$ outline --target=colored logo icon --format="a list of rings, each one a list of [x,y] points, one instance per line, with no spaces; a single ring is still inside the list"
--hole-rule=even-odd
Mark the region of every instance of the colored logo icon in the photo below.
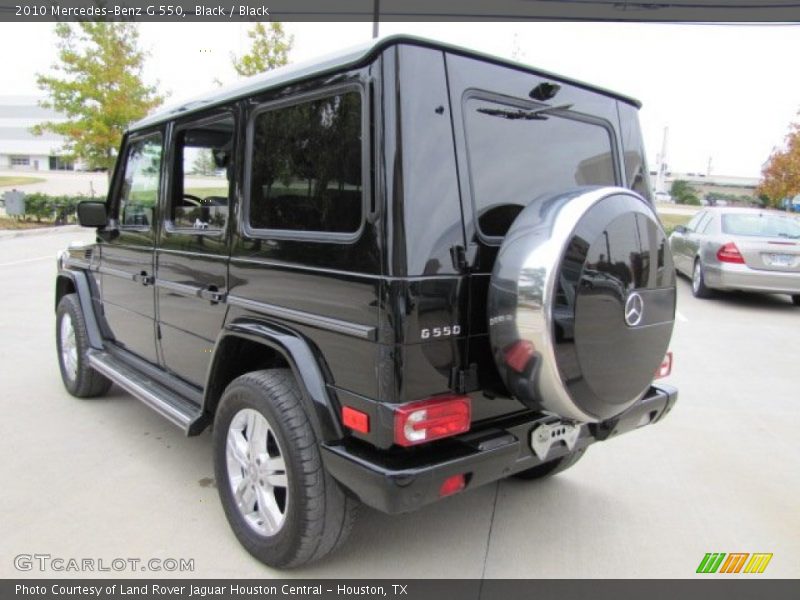
[[[697,568],[696,572],[706,574],[714,573],[725,574],[736,574],[741,573],[750,574],[763,573],[774,555],[770,553],[706,553]]]

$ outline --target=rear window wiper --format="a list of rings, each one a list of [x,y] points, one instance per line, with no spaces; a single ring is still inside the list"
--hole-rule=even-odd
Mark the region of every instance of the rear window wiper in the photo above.
[[[529,110],[519,109],[515,110],[483,108],[477,108],[478,112],[492,116],[497,116],[511,120],[547,120],[546,113],[558,110],[568,110],[574,105],[570,104],[555,106],[547,106]]]

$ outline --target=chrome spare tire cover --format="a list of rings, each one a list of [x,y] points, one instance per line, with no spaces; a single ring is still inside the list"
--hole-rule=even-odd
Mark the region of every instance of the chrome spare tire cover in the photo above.
[[[505,237],[493,269],[488,298],[489,328],[492,351],[501,376],[512,395],[531,408],[579,422],[597,422],[611,418],[632,405],[646,392],[667,350],[673,327],[675,306],[675,274],[665,234],[650,204],[630,189],[585,187],[560,194],[538,198],[521,211]]]

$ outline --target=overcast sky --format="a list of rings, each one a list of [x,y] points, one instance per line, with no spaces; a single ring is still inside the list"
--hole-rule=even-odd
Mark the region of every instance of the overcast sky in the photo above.
[[[800,52],[800,25],[717,25],[560,23],[382,23],[381,34],[406,32],[442,40],[508,58],[514,55],[523,62],[633,96],[643,101],[641,118],[651,169],[660,151],[663,131],[668,126],[668,165],[673,172],[706,172],[711,157],[711,174],[757,177],[772,148],[782,143],[790,122],[800,120],[800,80],[797,63]],[[145,76],[171,94],[169,104],[210,90],[216,77],[226,83],[235,79],[230,63],[230,52],[242,53],[248,49],[247,24],[212,23],[208,24],[153,23],[140,25],[142,45],[151,52]],[[35,73],[46,71],[55,59],[53,23],[1,23],[0,28],[0,95],[36,94]],[[286,23],[286,29],[296,37],[291,59],[297,62],[370,39],[372,23]]]

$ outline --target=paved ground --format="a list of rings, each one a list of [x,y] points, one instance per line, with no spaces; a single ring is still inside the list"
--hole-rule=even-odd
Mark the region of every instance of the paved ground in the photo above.
[[[365,509],[346,548],[321,564],[289,573],[300,577],[692,577],[705,552],[771,552],[775,555],[763,577],[800,577],[800,477],[798,343],[800,312],[784,297],[735,295],[712,301],[694,300],[684,280],[680,281],[679,316],[673,343],[677,363],[671,382],[681,387],[680,403],[665,422],[592,448],[575,468],[544,483],[506,481],[457,496],[411,515],[390,517]],[[12,559],[19,553],[45,553],[66,558],[180,558],[195,559],[195,577],[269,577],[281,575],[250,559],[229,531],[213,487],[210,437],[187,438],[143,405],[119,390],[102,399],[82,401],[69,397],[60,384],[53,342],[53,254],[70,239],[91,234],[70,232],[0,240],[0,274],[5,288],[0,300],[0,381],[4,419],[0,420],[0,480],[0,577],[19,576]]]

